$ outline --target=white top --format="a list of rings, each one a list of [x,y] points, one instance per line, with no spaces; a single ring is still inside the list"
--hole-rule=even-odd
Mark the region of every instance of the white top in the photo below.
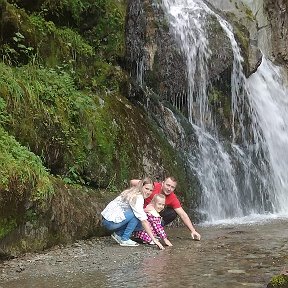
[[[138,218],[140,221],[147,220],[147,216],[143,209],[144,203],[144,199],[142,195],[137,195],[133,202],[129,203],[123,200],[121,196],[120,195],[117,197],[109,203],[101,213],[101,214],[106,220],[111,221],[115,223],[119,223],[126,219],[124,213],[131,208],[136,218]]]

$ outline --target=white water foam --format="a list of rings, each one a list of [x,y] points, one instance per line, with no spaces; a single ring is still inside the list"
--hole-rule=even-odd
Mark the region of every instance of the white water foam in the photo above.
[[[287,221],[288,219],[288,214],[276,214],[269,213],[265,214],[252,214],[242,217],[237,217],[229,219],[225,219],[213,221],[208,221],[201,223],[201,226],[205,227],[206,226],[218,226],[218,225],[222,227],[225,226],[246,225],[250,225],[258,224],[258,225],[267,223],[271,222],[275,220],[283,220]]]

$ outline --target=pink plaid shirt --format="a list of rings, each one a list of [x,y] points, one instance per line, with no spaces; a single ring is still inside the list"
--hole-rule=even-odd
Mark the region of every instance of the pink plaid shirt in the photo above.
[[[152,230],[154,236],[158,236],[162,239],[163,239],[167,238],[167,234],[165,233],[164,229],[161,224],[161,217],[154,216],[148,212],[147,214],[148,218],[148,221]],[[148,243],[150,243],[152,240],[145,230],[139,230],[141,231],[136,231],[134,234],[135,237],[140,239]]]

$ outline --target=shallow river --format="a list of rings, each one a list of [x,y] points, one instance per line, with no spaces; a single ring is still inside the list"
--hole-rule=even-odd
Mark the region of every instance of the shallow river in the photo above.
[[[46,288],[61,287],[65,288],[120,287],[205,287],[210,288],[217,287],[221,288],[256,287],[265,287],[272,276],[288,268],[288,219],[277,219],[255,224],[200,226],[196,228],[202,235],[202,241],[192,241],[187,230],[183,228],[175,228],[166,230],[174,246],[161,251],[148,245],[141,245],[137,247],[121,247],[109,237],[95,238],[63,247],[57,247],[39,254],[28,254],[22,257],[0,263],[0,288],[10,288],[14,287],[29,288]]]

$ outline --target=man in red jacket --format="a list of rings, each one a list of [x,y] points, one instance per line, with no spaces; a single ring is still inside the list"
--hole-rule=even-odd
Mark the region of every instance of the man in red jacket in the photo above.
[[[153,191],[151,195],[145,201],[145,207],[150,203],[155,194],[162,194],[166,196],[165,205],[166,206],[164,210],[160,212],[163,220],[163,226],[168,224],[174,220],[178,215],[189,230],[190,230],[192,239],[199,240],[201,239],[201,235],[196,231],[189,217],[182,207],[180,202],[174,192],[177,184],[176,178],[169,176],[162,182],[155,182]],[[139,181],[138,179],[134,179],[130,181],[131,186],[137,185]]]

